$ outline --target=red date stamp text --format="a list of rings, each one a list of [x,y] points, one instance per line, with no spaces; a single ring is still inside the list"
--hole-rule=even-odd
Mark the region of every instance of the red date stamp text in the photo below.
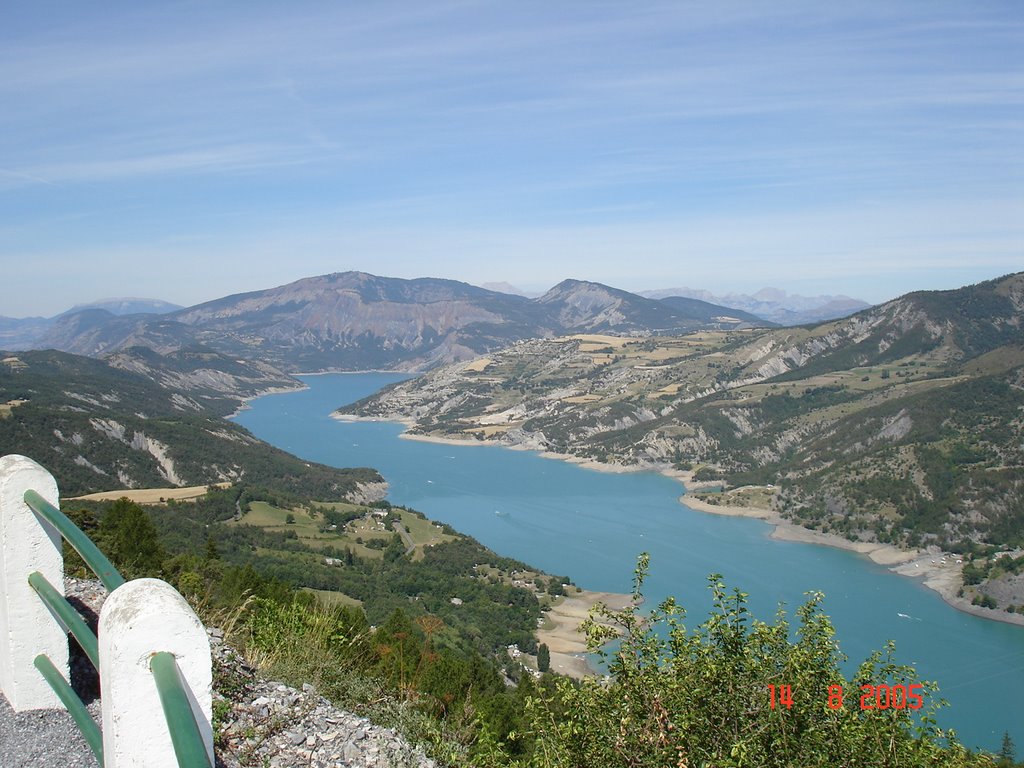
[[[917,710],[923,707],[922,683],[908,685],[898,684],[860,685],[859,705],[861,710],[871,710],[906,709]],[[794,703],[792,687],[788,685],[777,685],[769,684],[768,688],[771,710],[779,707],[792,708]],[[845,707],[844,690],[841,685],[829,685],[826,703],[829,708],[835,710]]]

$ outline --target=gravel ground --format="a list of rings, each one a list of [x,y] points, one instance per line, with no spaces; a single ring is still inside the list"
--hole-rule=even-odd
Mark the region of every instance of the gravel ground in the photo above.
[[[15,713],[5,697],[0,693],[0,768],[100,768],[80,731],[66,710],[37,710]],[[90,714],[98,724],[101,720],[98,678],[95,669],[76,644],[72,642],[70,658],[71,683],[78,696],[88,707]],[[87,582],[65,579],[65,595],[95,632],[100,608],[106,591],[96,582]]]
[[[36,710],[15,714],[4,696],[0,695],[0,765],[4,768],[99,768],[98,764],[70,715],[65,710]],[[94,719],[100,720],[98,699],[89,707]]]

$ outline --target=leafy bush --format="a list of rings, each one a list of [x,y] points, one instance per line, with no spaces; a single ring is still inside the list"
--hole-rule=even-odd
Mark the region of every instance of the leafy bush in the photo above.
[[[975,758],[935,725],[933,714],[942,703],[934,699],[935,685],[918,681],[914,669],[894,662],[892,644],[868,658],[848,680],[838,666],[842,660],[829,618],[820,611],[821,595],[813,592],[799,609],[794,641],[782,610],[771,625],[750,617],[745,594],[737,590],[729,592],[716,574],[709,579],[715,603],[711,616],[691,632],[682,623],[684,612],[671,597],[644,620],[633,607],[618,611],[602,608],[586,625],[590,648],[605,657],[608,679],[588,679],[577,685],[561,679],[554,694],[530,700],[529,707],[535,750],[531,766],[695,766],[778,768],[800,766],[947,766],[990,765],[986,758]],[[861,686],[884,684],[921,692],[923,707],[915,718],[908,709],[860,709]],[[642,555],[636,572],[634,598],[639,605],[648,562]],[[614,651],[601,650],[619,629],[624,634]],[[791,706],[783,705],[782,686],[791,694]],[[838,685],[846,696],[841,707],[837,705]],[[771,690],[780,694],[773,708]]]

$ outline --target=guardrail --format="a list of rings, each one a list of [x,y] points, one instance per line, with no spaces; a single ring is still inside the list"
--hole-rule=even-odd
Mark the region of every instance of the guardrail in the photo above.
[[[41,466],[24,456],[0,456],[0,688],[15,711],[49,708],[67,708],[103,768],[142,766],[149,768],[208,768],[214,765],[212,730],[212,669],[209,643],[204,626],[181,595],[170,584],[154,578],[126,581],[92,541],[59,510],[56,480]],[[62,538],[74,547],[110,592],[100,612],[98,638],[64,597]],[[74,637],[100,673],[102,731],[69,684],[68,632]]]

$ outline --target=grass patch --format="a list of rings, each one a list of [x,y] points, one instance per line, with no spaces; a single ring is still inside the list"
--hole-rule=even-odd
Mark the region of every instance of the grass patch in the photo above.
[[[581,403],[598,402],[603,398],[599,395],[593,394],[585,394],[562,398],[562,402],[571,403]]]
[[[1000,373],[1024,365],[1024,346],[1014,346],[1008,345],[996,349],[971,360],[964,368],[965,373],[972,375],[984,375]]]
[[[447,541],[454,541],[457,537],[444,533],[440,526],[427,519],[403,510],[397,510],[401,516],[403,525],[409,533],[418,550]]]
[[[308,587],[302,587],[303,591],[315,594],[320,602],[327,607],[332,607],[340,605],[353,607],[362,605],[362,601],[344,594],[336,591],[316,589]]]
[[[96,493],[73,497],[68,500],[107,501],[116,501],[121,498],[127,498],[138,504],[164,504],[167,500],[184,501],[193,501],[206,495],[210,486],[204,486],[139,489],[127,489]],[[213,487],[224,489],[231,486],[230,482],[213,484]]]
[[[334,502],[328,503],[320,502],[316,502],[316,506],[332,509],[337,511],[348,512],[360,510],[366,510],[365,506],[348,502]]]
[[[248,512],[243,515],[239,522],[260,527],[267,530],[282,531],[293,530],[301,538],[313,538],[317,536],[323,521],[319,519],[315,519],[304,509],[283,509],[262,501],[255,501],[250,503]],[[294,519],[292,523],[286,522],[290,519]]]
[[[328,546],[350,549],[356,557],[368,559],[382,559],[382,550],[366,546],[364,542],[376,539],[388,541],[393,534],[378,518],[369,514],[350,522],[342,529],[335,531],[321,531],[326,521],[319,516],[314,517],[304,508],[284,509],[262,501],[255,501],[250,504],[250,509],[239,521],[228,524],[250,525],[274,532],[294,532],[298,539],[312,549],[322,549]],[[367,510],[363,506],[343,503],[321,505],[344,511]],[[290,515],[294,522],[287,522]]]
[[[12,409],[29,401],[25,400],[19,400],[15,399],[4,403],[0,403],[0,418],[10,417]]]
[[[569,337],[565,340],[579,340],[581,343],[580,350],[584,352],[592,351],[596,348],[605,347],[609,346],[617,349],[628,345],[631,339],[622,337],[599,334],[578,334]]]

